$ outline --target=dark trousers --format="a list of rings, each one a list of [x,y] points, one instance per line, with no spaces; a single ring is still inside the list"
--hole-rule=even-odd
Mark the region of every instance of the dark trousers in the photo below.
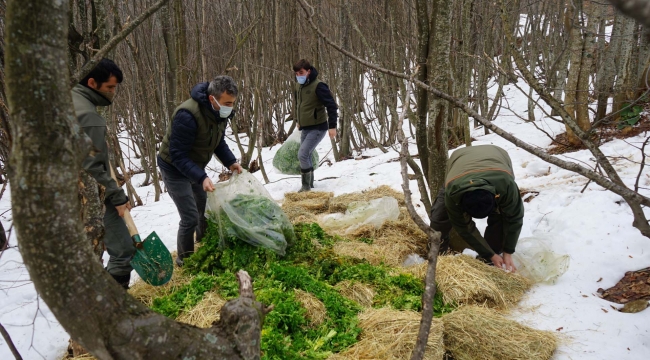
[[[452,227],[445,205],[445,191],[442,187],[438,193],[431,210],[430,216],[431,228],[441,233],[442,242],[440,251],[443,252],[448,249],[449,239],[449,234]],[[487,227],[484,234],[484,238],[493,251],[497,254],[502,253],[503,243],[503,234],[502,230],[503,226],[501,216],[498,211],[494,211],[487,217]]]
[[[130,262],[136,250],[135,248],[124,219],[120,217],[117,210],[110,200],[106,199],[104,203],[105,207],[105,212],[103,220],[105,231],[104,235],[102,239],[106,247],[109,257],[108,263],[106,268],[109,273],[114,276],[124,276],[129,275],[132,269]]]
[[[158,159],[163,181],[171,198],[176,206],[180,216],[179,228],[177,236],[177,247],[178,257],[182,260],[191,255],[194,251],[194,236],[196,233],[196,241],[201,241],[205,233],[207,225],[205,214],[207,195],[203,189],[202,184],[197,184],[182,174],[172,165],[166,163],[162,160]]]

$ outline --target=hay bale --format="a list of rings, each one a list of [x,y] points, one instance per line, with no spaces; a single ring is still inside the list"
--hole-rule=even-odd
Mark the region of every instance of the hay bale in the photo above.
[[[406,267],[400,269],[400,272],[404,273],[409,274],[419,279],[420,279],[424,280],[426,276],[426,273],[428,269],[428,262],[424,262],[422,263]]]
[[[367,260],[370,264],[375,265],[385,264],[391,266],[400,266],[405,256],[410,253],[410,247],[401,242],[385,243],[379,243],[375,241],[372,245],[358,241],[341,241],[334,244],[333,248],[333,252],[340,256],[345,256]]]
[[[291,222],[294,224],[302,222],[309,223],[314,223],[318,221],[318,218],[314,214],[310,213],[304,208],[300,206],[295,206],[291,204],[284,203],[282,206],[282,209],[285,213]]]
[[[531,281],[519,275],[505,272],[466,255],[455,256],[451,255],[438,257],[436,281],[443,295],[444,303],[455,303],[459,305],[476,304],[484,304],[492,308],[505,309],[517,303],[531,286]]]
[[[294,291],[296,298],[307,311],[306,316],[310,322],[312,326],[317,326],[321,325],[324,321],[327,315],[327,311],[324,304],[317,297],[310,293],[299,289],[294,289]]]
[[[410,311],[399,311],[387,308],[374,309],[370,308],[359,314],[360,325],[362,329],[361,340],[356,344],[347,350],[334,356],[329,357],[329,359],[396,359],[408,359],[415,345],[420,324],[421,314]],[[432,324],[426,349],[424,359],[431,360],[438,360],[444,357],[443,335],[443,325],[441,320],[434,318]]]
[[[395,190],[386,185],[383,185],[379,187],[361,192],[350,193],[337,196],[331,199],[329,203],[328,213],[345,212],[349,203],[356,201],[367,201],[380,198],[386,196],[393,197],[398,200],[398,204],[400,207],[405,206],[404,197],[403,193]]]
[[[347,298],[356,302],[362,306],[367,308],[372,306],[375,292],[371,287],[360,282],[354,281],[346,280],[338,283],[335,287],[338,292],[343,296]]]
[[[188,311],[182,312],[176,319],[177,321],[203,328],[207,328],[220,319],[220,310],[225,305],[226,301],[217,294],[213,292],[207,292],[202,300],[198,304]]]
[[[475,359],[494,360],[506,360],[510,359],[525,360],[531,360],[550,359],[557,346],[558,340],[553,332],[536,330],[507,319],[500,315],[496,311],[476,306],[464,306],[449,314],[443,316],[444,330],[444,340],[445,348],[450,351],[456,360],[471,360]]]
[[[141,302],[148,307],[152,307],[154,298],[165,296],[174,292],[184,285],[189,284],[194,277],[181,268],[175,267],[171,278],[169,282],[161,286],[155,286],[148,284],[140,279],[139,279],[128,289],[129,294]],[[173,251],[172,256],[174,264],[178,253],[174,252]]]
[[[292,223],[305,222],[317,222],[315,215],[323,213],[327,211],[329,207],[329,202],[334,193],[328,192],[308,191],[310,192],[290,192],[285,194],[285,199],[282,205],[282,209],[287,215]]]

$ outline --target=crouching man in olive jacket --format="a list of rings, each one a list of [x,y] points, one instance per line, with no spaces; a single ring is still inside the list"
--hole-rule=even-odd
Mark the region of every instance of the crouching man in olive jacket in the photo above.
[[[494,145],[483,145],[464,148],[455,151],[448,160],[445,187],[440,190],[431,211],[430,217],[432,229],[442,232],[441,251],[446,251],[449,243],[449,233],[452,226],[464,240],[487,262],[491,261],[495,266],[512,271],[516,270],[511,257],[515,250],[523,223],[524,209],[517,184],[516,184],[511,160],[506,151]],[[478,231],[472,218],[486,218],[488,223],[484,236]]]

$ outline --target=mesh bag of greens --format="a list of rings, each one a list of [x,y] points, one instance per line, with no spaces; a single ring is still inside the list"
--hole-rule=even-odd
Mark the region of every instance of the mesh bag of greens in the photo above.
[[[298,175],[301,169],[298,157],[298,153],[300,146],[300,132],[295,130],[278,150],[273,159],[273,166],[283,174]],[[314,150],[311,155],[312,163],[315,170],[318,166],[319,154]]]
[[[263,186],[253,175],[245,171],[241,174],[234,174],[228,182],[215,184],[215,191],[208,193],[207,204],[207,217],[218,225],[220,238],[223,246],[226,238],[236,238],[252,245],[270,249],[280,255],[284,255],[288,243],[294,240],[295,236],[291,222],[278,204],[272,200],[271,196]]]

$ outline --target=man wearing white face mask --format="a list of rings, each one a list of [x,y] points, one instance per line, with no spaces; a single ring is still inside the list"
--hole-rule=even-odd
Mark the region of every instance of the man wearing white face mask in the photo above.
[[[299,192],[310,191],[314,186],[313,166],[311,156],[316,147],[327,133],[332,140],[336,137],[337,119],[337,113],[338,107],[326,83],[319,80],[317,71],[306,59],[300,59],[293,67],[296,77],[296,84],[294,90],[294,115],[298,124],[298,128],[301,132],[301,144],[298,154],[301,170],[302,186]]]
[[[224,135],[228,120],[234,116],[233,107],[239,90],[230,76],[217,76],[213,81],[197,84],[191,91],[191,97],[176,108],[160,148],[158,156],[158,164],[161,171],[163,181],[179,212],[180,219],[177,241],[178,257],[176,261],[178,266],[183,266],[183,259],[194,253],[194,234],[197,242],[202,240],[206,228],[206,221],[204,215],[207,196],[206,191],[214,191],[213,183],[206,173],[205,168],[214,154],[224,166],[235,172],[241,173],[242,169],[226,143]]]

